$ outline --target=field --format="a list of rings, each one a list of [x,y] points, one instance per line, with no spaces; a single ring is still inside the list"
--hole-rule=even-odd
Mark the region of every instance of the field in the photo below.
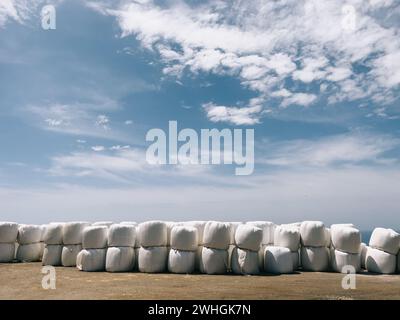
[[[341,286],[343,275],[332,273],[322,273],[300,272],[296,274],[275,276],[271,275],[253,276],[245,276],[223,275],[219,276],[203,275],[148,274],[138,273],[93,273],[81,272],[74,268],[56,267],[56,290],[44,290],[41,284],[43,276],[40,263],[16,263],[14,264],[0,264],[0,299],[400,299],[400,275],[385,276],[381,275],[361,274],[357,276],[356,290],[344,290]]]

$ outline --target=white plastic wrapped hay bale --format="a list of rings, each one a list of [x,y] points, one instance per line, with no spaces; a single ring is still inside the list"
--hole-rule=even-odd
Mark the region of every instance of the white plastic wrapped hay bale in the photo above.
[[[109,228],[108,233],[108,246],[111,247],[134,247],[136,238],[136,227],[132,225],[128,225],[114,224]]]
[[[64,245],[62,251],[61,258],[61,262],[62,266],[67,267],[75,267],[76,265],[77,257],[79,253],[82,249],[82,245],[80,244],[77,244],[73,245]]]
[[[20,225],[18,231],[18,235],[17,240],[20,245],[39,243],[41,239],[42,235],[42,230],[41,226],[37,225]]]
[[[274,234],[274,246],[282,247],[286,247],[287,248],[291,251],[293,252],[297,252],[300,246],[300,233],[298,228],[291,226],[283,225],[285,226],[279,225],[281,226],[276,226]]]
[[[187,251],[196,251],[198,247],[198,232],[196,228],[188,226],[176,226],[172,228],[171,233],[171,248],[178,250]]]
[[[332,245],[335,249],[347,253],[358,254],[360,250],[361,240],[361,234],[359,230],[353,227],[344,226],[333,226],[331,229],[331,233]]]
[[[107,249],[82,249],[78,254],[76,262],[76,266],[79,270],[89,272],[104,271],[105,269],[106,257]]]
[[[44,243],[50,245],[58,245],[63,244],[63,231],[64,223],[51,223],[46,226],[46,229],[43,238]]]
[[[325,246],[327,247],[331,247],[331,229],[329,228],[325,228]]]
[[[261,243],[263,245],[269,245],[273,244],[274,240],[274,233],[275,227],[276,227],[274,223],[269,221],[248,221],[250,222],[246,222],[246,224],[255,226],[263,230],[263,237]]]
[[[169,252],[168,259],[168,271],[172,273],[185,274],[189,274],[193,273],[195,269],[196,255],[196,251],[187,251],[177,250],[172,248]]]
[[[375,228],[372,233],[369,244],[370,247],[384,251],[393,255],[397,255],[399,251],[400,247],[400,234],[391,229],[379,228]]]
[[[293,268],[293,262],[292,253],[289,249],[285,247],[271,246],[266,246],[264,254],[264,270],[269,273],[280,274],[293,273],[294,269]]]
[[[0,243],[0,263],[9,263],[13,261],[14,260],[15,252],[15,243]]]
[[[140,224],[139,227],[139,239],[141,247],[158,247],[167,245],[167,226],[165,222],[161,221],[148,221]]]
[[[180,223],[175,222],[171,221],[167,221],[165,222],[167,229],[167,241],[166,245],[167,247],[171,246],[171,232],[174,226],[176,225],[180,225]]]
[[[203,246],[210,248],[223,250],[227,250],[229,247],[231,232],[231,227],[229,223],[214,221],[208,221],[205,226],[203,238]]]
[[[35,243],[27,244],[21,244],[19,245],[17,250],[16,259],[21,262],[36,262],[40,261],[41,249],[41,245],[40,241]]]
[[[135,258],[134,261],[134,265],[133,269],[136,270],[138,270],[138,265],[139,255],[140,247],[136,248],[135,246],[134,251]]]
[[[12,222],[0,222],[0,243],[15,243],[17,240],[19,224]]]
[[[361,243],[360,248],[360,259],[361,267],[362,269],[366,269],[366,261],[367,245],[365,243]]]
[[[253,251],[239,248],[235,247],[232,252],[231,259],[231,267],[232,271],[236,274],[251,275],[256,275],[260,273],[258,257],[258,251]]]
[[[301,223],[300,229],[301,241],[303,246],[312,247],[325,247],[326,243],[326,231],[323,222],[319,221],[305,221]]]
[[[301,247],[301,263],[303,270],[310,271],[327,271],[329,267],[330,259],[330,253],[328,248],[324,246],[319,247]]]
[[[42,265],[59,266],[61,265],[61,258],[63,247],[63,245],[52,245],[46,244],[45,248],[44,249],[42,261]]]
[[[242,224],[237,227],[235,234],[235,245],[240,248],[257,252],[260,248],[261,243],[263,239],[263,230],[260,228],[253,225],[247,224]]]
[[[82,244],[83,240],[83,232],[86,227],[90,226],[90,222],[68,222],[63,225],[63,243],[67,245],[75,245]]]
[[[236,231],[239,226],[243,224],[243,222],[229,222],[230,226],[230,245],[235,245],[235,237]]]
[[[97,221],[99,222],[95,222],[91,225],[94,226],[102,226],[109,227],[115,223],[112,221]]]
[[[168,256],[168,251],[167,247],[163,246],[154,246],[152,247],[142,247],[139,249],[138,260],[138,268],[140,272],[151,273],[158,273],[166,271]],[[166,232],[165,235],[166,237]]]
[[[395,273],[397,261],[396,260],[396,255],[391,254],[387,252],[378,249],[367,247],[366,258],[366,267],[367,271],[380,274],[391,274]]]
[[[226,274],[228,267],[228,251],[223,249],[218,249],[203,247],[202,251],[201,262],[201,272],[209,274]]]
[[[356,272],[359,272],[361,267],[361,257],[360,253],[348,253],[337,250],[333,248],[332,247],[330,257],[332,270],[339,273],[347,273],[347,270],[342,269],[346,266],[352,266]]]
[[[107,249],[106,260],[106,272],[125,272],[132,271],[134,267],[135,263],[135,253],[133,247],[110,247]]]
[[[82,241],[82,247],[85,249],[102,249],[107,247],[108,227],[104,226],[89,226],[84,228]]]
[[[194,227],[197,229],[198,233],[198,242],[199,246],[202,246],[204,242],[203,241],[203,237],[205,226],[207,222],[208,221],[186,221],[188,222],[184,222],[183,225],[188,226]]]

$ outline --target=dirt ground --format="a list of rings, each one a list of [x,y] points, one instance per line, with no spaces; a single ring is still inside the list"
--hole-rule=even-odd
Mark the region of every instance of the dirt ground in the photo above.
[[[356,276],[356,290],[344,290],[341,286],[343,275],[334,273],[300,272],[296,274],[275,276],[271,275],[251,276],[219,275],[215,276],[198,274],[194,275],[127,273],[94,273],[82,272],[74,268],[56,267],[56,290],[44,290],[41,285],[43,276],[41,263],[16,263],[14,264],[0,264],[0,299],[236,299],[386,299],[400,299],[400,275],[373,275],[364,273]]]

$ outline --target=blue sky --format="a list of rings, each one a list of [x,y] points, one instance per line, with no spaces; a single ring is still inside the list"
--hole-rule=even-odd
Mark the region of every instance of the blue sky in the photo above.
[[[328,224],[336,222],[353,222],[364,228],[387,226],[398,228],[400,221],[400,179],[399,165],[400,143],[400,112],[399,101],[400,79],[400,2],[391,0],[347,1],[202,1],[89,1],[77,0],[51,1],[3,0],[0,5],[0,207],[2,219],[38,223],[57,220],[143,220],[156,218],[168,220],[216,219],[231,221],[262,219],[279,223],[309,219],[323,220]],[[255,128],[255,170],[252,176],[234,176],[234,166],[151,166],[145,162],[146,132],[153,128],[167,128],[169,120],[177,120],[179,129],[186,128]],[[41,29],[40,10],[46,4],[54,4],[57,14],[57,30]]]

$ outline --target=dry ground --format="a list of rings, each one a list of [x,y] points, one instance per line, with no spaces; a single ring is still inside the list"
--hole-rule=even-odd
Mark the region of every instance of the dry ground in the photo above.
[[[148,274],[138,273],[95,273],[81,272],[74,268],[56,267],[57,285],[56,290],[43,290],[41,284],[43,275],[41,271],[41,263],[16,263],[14,264],[0,264],[0,299],[400,299],[400,275],[387,276],[379,275],[362,274],[357,276],[357,290],[344,290],[340,287],[343,275],[332,273],[320,273],[302,272],[297,274],[274,276],[270,275],[254,276],[243,276],[223,275],[219,276],[203,275]]]

